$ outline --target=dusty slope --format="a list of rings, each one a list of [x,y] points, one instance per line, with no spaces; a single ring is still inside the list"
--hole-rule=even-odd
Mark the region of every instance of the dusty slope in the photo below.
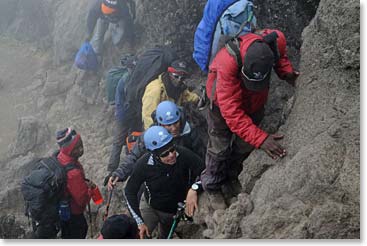
[[[3,156],[7,153],[9,144],[15,138],[17,129],[18,119],[23,116],[34,115],[35,113],[35,105],[36,101],[33,97],[29,90],[31,85],[34,80],[41,79],[42,74],[39,74],[41,68],[45,66],[46,56],[31,46],[25,44],[5,37],[0,37],[0,72],[1,76],[0,81],[0,134],[0,156]]]

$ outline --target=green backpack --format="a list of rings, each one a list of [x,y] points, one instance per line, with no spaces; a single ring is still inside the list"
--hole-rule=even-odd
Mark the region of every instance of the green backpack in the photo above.
[[[107,100],[110,105],[114,105],[115,103],[115,99],[116,89],[119,81],[124,75],[128,73],[128,69],[127,68],[119,67],[112,67],[108,72],[106,78],[107,85],[106,86],[106,92]]]

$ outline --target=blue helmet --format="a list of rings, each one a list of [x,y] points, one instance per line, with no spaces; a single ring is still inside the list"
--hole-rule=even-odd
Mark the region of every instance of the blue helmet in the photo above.
[[[156,113],[156,119],[159,124],[164,125],[169,125],[175,123],[180,119],[181,114],[176,104],[170,101],[163,101],[157,106]]]
[[[144,136],[144,143],[146,148],[150,151],[154,151],[163,147],[170,143],[173,139],[173,137],[164,127],[160,126],[152,126],[145,131]]]

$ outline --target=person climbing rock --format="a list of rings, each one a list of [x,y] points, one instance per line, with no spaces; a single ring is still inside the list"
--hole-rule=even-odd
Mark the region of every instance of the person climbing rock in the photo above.
[[[118,83],[115,94],[115,128],[113,134],[113,141],[111,153],[107,167],[107,172],[112,173],[118,166],[120,161],[120,157],[123,146],[125,144],[125,140],[129,133],[131,128],[134,123],[135,122],[128,117],[126,117],[127,112],[125,106],[125,88],[126,82],[129,78],[136,64],[136,56],[131,54],[127,54],[121,57],[120,61],[122,68],[126,68],[126,73],[124,73]]]
[[[286,150],[277,142],[284,137],[279,134],[269,134],[258,127],[264,115],[264,106],[268,97],[271,74],[273,68],[279,77],[294,86],[296,80],[300,73],[292,67],[286,53],[286,40],[284,34],[278,30],[265,29],[255,33],[244,34],[234,41],[230,41],[226,46],[220,50],[211,64],[206,85],[207,96],[210,100],[210,107],[207,116],[209,135],[206,157],[206,167],[201,176],[203,187],[208,193],[211,204],[215,204],[215,209],[227,207],[223,195],[225,195],[227,201],[241,191],[241,186],[238,177],[243,168],[243,162],[255,148],[263,150],[273,159],[280,158],[286,156]]]
[[[158,78],[152,81],[146,86],[142,100],[142,118],[145,130],[150,127],[154,123],[151,116],[153,112],[157,107],[160,102],[167,100],[175,102],[176,104],[180,106],[184,103],[188,102],[193,103],[197,103],[200,97],[195,93],[188,90],[184,82],[190,74],[186,62],[181,60],[174,60],[168,68],[166,72],[162,73]]]
[[[160,225],[159,238],[167,238],[173,221],[173,217],[176,212],[178,203],[186,200],[186,206],[189,207],[188,213],[192,215],[197,207],[197,195],[198,189],[196,189],[198,179],[200,172],[204,169],[204,164],[200,158],[191,151],[183,147],[174,145],[173,137],[166,129],[161,126],[152,126],[144,133],[144,143],[149,152],[138,160],[136,167],[126,185],[125,192],[128,208],[132,216],[138,224],[140,238],[149,237],[158,224]],[[144,198],[140,204],[139,209],[138,191],[143,183],[145,187]]]
[[[89,10],[87,18],[87,34],[86,41],[90,41],[100,63],[103,55],[103,47],[104,37],[107,30],[110,29],[113,44],[119,47],[126,41],[131,44],[133,41],[134,34],[133,19],[135,19],[135,2],[131,0],[94,0]],[[131,10],[132,16],[130,13]]]
[[[163,101],[158,106],[154,114],[155,118],[155,122],[154,124],[162,126],[168,130],[172,135],[174,139],[174,143],[179,146],[183,146],[189,149],[198,155],[203,161],[206,150],[205,146],[198,135],[197,129],[192,126],[186,119],[184,109],[180,108],[174,103],[170,101]],[[110,176],[108,183],[108,188],[111,190],[114,185],[119,181],[125,181],[130,176],[134,169],[137,160],[147,152],[143,139],[143,134],[137,139],[136,143],[129,154],[124,158],[122,160],[119,166]]]

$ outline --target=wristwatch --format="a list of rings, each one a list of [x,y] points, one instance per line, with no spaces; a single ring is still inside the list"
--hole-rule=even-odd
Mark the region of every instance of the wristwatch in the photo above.
[[[198,191],[199,187],[200,186],[196,183],[193,183],[191,187],[192,190],[197,191]]]

